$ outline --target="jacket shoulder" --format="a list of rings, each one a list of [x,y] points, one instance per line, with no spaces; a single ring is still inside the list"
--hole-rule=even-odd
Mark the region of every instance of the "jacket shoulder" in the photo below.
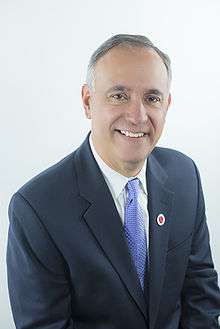
[[[178,169],[179,173],[181,169],[183,174],[185,170],[192,170],[195,175],[195,172],[196,166],[194,162],[190,157],[183,153],[179,151],[173,149],[161,147],[155,147],[155,148],[152,153],[152,154],[159,163],[164,170],[169,173],[169,172]]]
[[[154,147],[156,148],[152,152],[157,159],[165,162],[167,161],[171,162],[174,161],[182,161],[187,164],[187,163],[190,164],[194,163],[192,159],[188,156],[182,152],[174,149],[162,147]]]
[[[74,183],[74,156],[75,152],[71,153],[64,158],[50,167],[46,169],[31,179],[27,182],[21,187],[18,189],[17,193],[21,194],[25,199],[38,199],[42,197],[46,198],[61,194],[66,190],[66,187],[71,186],[73,189]],[[69,183],[72,182],[72,184]]]
[[[152,155],[153,157],[166,174],[168,178],[167,183],[171,189],[176,190],[176,186],[181,186],[182,189],[186,188],[188,190],[197,189],[199,183],[201,183],[200,179],[200,175],[196,165],[190,157],[179,151],[172,149],[160,147],[157,147],[153,150]]]

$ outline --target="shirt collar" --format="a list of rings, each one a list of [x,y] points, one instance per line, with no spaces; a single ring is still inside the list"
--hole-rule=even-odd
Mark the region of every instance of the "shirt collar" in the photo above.
[[[147,163],[147,159],[146,159],[142,168],[140,172],[134,177],[127,177],[122,175],[116,171],[111,168],[104,162],[96,151],[90,133],[89,140],[90,146],[95,159],[106,180],[111,187],[112,190],[116,199],[118,198],[121,193],[124,189],[128,181],[137,178],[139,179],[141,183],[141,187],[144,193],[147,195],[146,174]]]

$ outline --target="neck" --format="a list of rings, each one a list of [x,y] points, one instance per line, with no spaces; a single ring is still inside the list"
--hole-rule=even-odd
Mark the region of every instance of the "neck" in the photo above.
[[[140,163],[141,162],[136,162],[130,163],[132,162],[119,163],[112,161],[103,158],[101,154],[99,154],[99,155],[106,164],[115,171],[126,177],[135,177],[141,170],[144,164],[144,160]]]
[[[107,156],[104,156],[102,152],[100,151],[98,146],[94,141],[93,137],[91,134],[92,139],[92,143],[95,150],[99,156],[103,161],[108,166],[115,171],[122,175],[126,177],[135,177],[141,170],[144,164],[145,160],[138,161],[122,162],[124,161],[115,161],[115,159],[112,159]]]
[[[117,166],[113,167],[112,165],[112,169],[113,169],[118,172],[124,176],[129,177],[133,177],[137,176],[137,175],[141,170],[144,164],[144,161],[140,166],[140,163],[135,165],[134,164],[126,163],[120,166]]]

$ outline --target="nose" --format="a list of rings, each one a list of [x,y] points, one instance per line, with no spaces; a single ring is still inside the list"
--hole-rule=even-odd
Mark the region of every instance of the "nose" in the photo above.
[[[129,122],[135,125],[140,125],[146,123],[146,122],[148,119],[147,109],[144,105],[142,101],[143,100],[134,100],[128,107],[126,113],[126,117],[128,121]]]

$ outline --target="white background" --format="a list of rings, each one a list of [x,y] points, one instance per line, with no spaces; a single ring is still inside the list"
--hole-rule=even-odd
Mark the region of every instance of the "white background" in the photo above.
[[[0,0],[0,144],[0,201],[1,210],[0,245],[1,249],[0,270],[0,318],[1,329],[14,329],[7,292],[5,257],[8,225],[7,210],[10,197],[17,189],[33,176],[74,150],[83,140],[89,130],[90,122],[85,119],[81,101],[81,86],[85,79],[86,67],[91,53],[106,39],[115,34],[122,33],[143,34],[150,38],[160,48],[169,54],[172,60],[173,76],[172,91],[173,101],[170,108],[164,133],[159,145],[177,149],[192,157],[198,165],[201,174],[206,203],[213,255],[217,271],[220,272],[220,240],[218,236],[220,225],[220,173],[219,169],[220,153],[220,127],[220,48],[219,44],[220,18],[220,0],[150,1],[109,1],[87,0],[81,1],[61,0]]]

